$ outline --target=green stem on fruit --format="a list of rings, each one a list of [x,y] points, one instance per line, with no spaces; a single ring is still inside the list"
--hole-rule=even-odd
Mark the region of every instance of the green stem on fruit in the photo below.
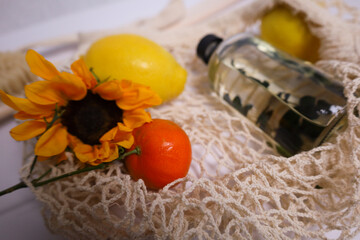
[[[128,156],[134,154],[140,155],[141,154],[141,150],[140,147],[136,146],[134,150],[127,152],[126,152],[118,158],[118,160],[122,160],[126,158]]]

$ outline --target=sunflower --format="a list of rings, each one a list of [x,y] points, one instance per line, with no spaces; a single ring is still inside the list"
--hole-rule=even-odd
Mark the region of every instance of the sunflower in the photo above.
[[[34,151],[38,159],[46,159],[55,156],[62,156],[69,147],[77,158],[82,162],[93,165],[97,165],[103,162],[109,162],[118,158],[120,149],[129,149],[134,141],[132,130],[151,120],[151,115],[143,109],[162,103],[160,97],[154,92],[149,87],[126,80],[117,80],[99,81],[96,77],[87,67],[81,58],[70,65],[73,73],[58,71],[54,65],[32,49],[26,53],[26,60],[33,73],[45,80],[31,83],[25,87],[25,99],[9,95],[0,90],[0,95],[3,102],[18,112],[13,116],[17,119],[27,120],[12,129],[10,133],[15,140],[22,141],[38,137]]]

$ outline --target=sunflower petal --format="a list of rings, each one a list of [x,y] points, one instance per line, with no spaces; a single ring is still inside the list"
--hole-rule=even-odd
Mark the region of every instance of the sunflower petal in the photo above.
[[[59,74],[59,72],[53,64],[45,59],[45,58],[35,51],[33,50],[28,50],[26,56],[26,60],[30,68],[31,72],[40,77],[46,80],[50,80],[54,77]]]
[[[39,105],[32,102],[27,99],[20,98],[9,95],[4,92],[4,91],[0,90],[0,97],[3,102],[4,103],[10,107],[18,111],[22,111],[28,114],[35,115],[49,115],[54,112],[55,106],[56,105]]]
[[[66,128],[64,127],[59,123],[54,125],[43,134],[39,139],[35,147],[35,154],[41,156],[47,157],[56,155],[62,153],[66,148],[68,144],[67,134],[68,135]]]
[[[68,159],[68,157],[67,157],[65,152],[61,153],[61,154],[57,156],[57,163],[59,163],[63,161]]]
[[[42,121],[30,120],[32,121],[27,121],[11,129],[10,134],[15,140],[20,141],[24,141],[35,137],[43,133],[46,129],[46,123]]]
[[[123,121],[126,126],[132,129],[137,128],[141,126],[145,123],[152,122],[151,115],[143,109],[139,108],[137,109],[128,111],[124,111],[123,114]]]
[[[113,128],[107,132],[100,138],[100,142],[111,141],[113,141],[119,137],[121,138],[121,135],[131,133],[132,131],[133,130],[129,128],[120,123],[117,124],[119,125]]]
[[[68,137],[70,145],[72,149],[76,155],[78,159],[82,162],[95,161],[95,155],[94,157],[92,146],[83,143],[76,137],[70,134],[69,133]]]
[[[54,77],[51,81],[53,84],[53,88],[59,91],[65,95],[69,100],[79,100],[83,99],[86,95],[87,93],[87,89],[85,84],[81,79],[81,78],[75,75],[65,72],[61,72],[58,76]]]
[[[95,162],[97,159],[97,149],[90,145],[84,143],[76,137],[70,134],[69,133],[68,137],[72,150],[74,151],[75,155],[81,162],[86,163]]]
[[[45,115],[46,114],[35,115],[26,113],[26,112],[21,111],[15,114],[14,113],[14,118],[17,119],[21,120],[36,119],[41,119],[43,120],[44,118],[49,122],[53,119],[54,111],[53,112],[49,112],[49,114]]]
[[[118,131],[118,129],[119,128],[115,127],[113,128],[107,132],[100,138],[100,142],[111,141],[115,138]]]
[[[15,114],[14,113],[14,118],[17,119],[21,120],[34,119],[38,119],[38,115],[34,115],[26,113],[22,111],[19,112]]]
[[[162,100],[157,94],[148,87],[143,85],[130,82],[131,81],[122,80],[120,86],[122,94],[121,98],[115,100],[118,107],[124,110],[132,110],[138,108],[147,108],[152,106],[161,104]]]
[[[112,142],[116,142],[122,139],[127,138],[128,138],[127,136],[132,133],[132,129],[129,128],[121,123],[118,123],[118,125],[107,132],[100,138],[100,142],[107,142],[105,141]]]
[[[93,146],[82,143],[79,139],[74,136],[70,135],[69,134],[69,139],[71,143],[74,152],[76,156],[81,162],[86,163],[93,165],[97,165],[103,162],[109,162],[114,160],[119,157],[118,156],[118,148],[116,144],[108,143],[110,142],[105,142],[100,145],[95,145]]]
[[[134,142],[134,139],[132,133],[132,129],[128,127],[121,123],[120,124],[119,122],[117,127],[115,127],[106,133],[100,138],[100,142],[104,143],[105,142],[116,143],[116,144],[125,148],[130,148]]]
[[[127,137],[129,138],[116,142],[117,146],[118,145],[125,148],[126,149],[127,149],[131,148],[134,143],[134,138],[132,134]]]
[[[93,146],[97,148],[97,158],[103,162],[109,162],[117,158],[118,158],[118,147],[114,144],[107,142],[105,142],[100,145]]]
[[[122,95],[120,84],[122,82],[118,80],[110,80],[112,81],[107,81],[100,84],[93,89],[93,93],[96,94],[100,95],[103,99],[108,100],[113,100],[120,99]]]
[[[82,144],[84,145],[80,145],[73,149],[76,156],[80,161],[84,163],[93,162],[97,160],[96,156],[93,151],[93,149],[90,145]]]
[[[118,158],[119,157],[117,145],[106,142],[101,145],[98,145],[94,146],[94,149],[96,149],[96,155],[97,157],[95,161],[87,162],[92,165],[97,165],[104,162],[110,162]]]
[[[76,76],[80,77],[85,84],[87,88],[87,89],[91,89],[95,87],[97,83],[97,82],[94,76],[89,70],[84,61],[83,58],[80,58],[80,59],[72,63],[71,68],[73,72]]]
[[[99,94],[103,99],[110,100],[116,100],[118,107],[124,110],[130,110],[138,108],[146,108],[152,106],[161,104],[162,100],[158,95],[147,86],[135,83],[125,80],[113,80],[102,83],[92,90],[93,92]]]
[[[50,159],[51,157],[37,156],[37,161],[44,161]]]
[[[110,144],[109,142],[109,153],[107,157],[102,159],[102,162],[110,162],[118,158],[119,157],[119,153],[118,148],[115,144]]]
[[[59,107],[63,105],[67,102],[66,101],[62,96],[61,92],[57,91],[55,87],[56,84],[50,81],[37,81],[25,86],[25,94],[28,99],[32,102],[42,105],[55,104],[57,103]]]
[[[59,163],[65,160],[67,160],[67,157],[65,152],[62,152],[61,154],[49,157],[42,156],[38,156],[37,159],[39,161],[43,161],[51,159],[52,160],[56,160],[57,163]]]

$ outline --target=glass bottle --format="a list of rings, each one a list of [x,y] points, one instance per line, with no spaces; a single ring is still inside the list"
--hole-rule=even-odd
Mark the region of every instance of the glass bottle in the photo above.
[[[210,34],[201,39],[197,48],[197,54],[208,66],[208,73],[211,84],[218,96],[259,127],[272,139],[279,153],[286,156],[290,156],[302,151],[309,150],[321,144],[331,133],[344,125],[346,117],[346,99],[343,93],[343,85],[326,74],[317,69],[309,63],[299,60],[261,40],[248,34],[238,34],[224,41],[220,38]]]

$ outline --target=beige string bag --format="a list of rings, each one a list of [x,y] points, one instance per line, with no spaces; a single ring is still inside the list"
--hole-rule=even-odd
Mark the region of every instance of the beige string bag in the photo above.
[[[114,162],[109,169],[76,175],[32,190],[44,206],[43,215],[49,229],[70,239],[326,239],[331,235],[338,239],[350,239],[360,232],[360,195],[359,191],[360,169],[360,121],[359,117],[360,105],[360,42],[359,11],[347,7],[340,1],[326,1],[321,4],[307,0],[254,0],[235,3],[228,9],[189,26],[180,21],[183,16],[179,14],[178,1],[173,1],[167,12],[160,16],[171,16],[173,28],[167,28],[157,19],[132,25],[116,32],[135,32],[153,39],[168,49],[188,71],[188,81],[184,92],[176,99],[159,107],[150,110],[153,118],[163,118],[175,121],[186,131],[190,138],[193,150],[193,160],[188,176],[173,183],[159,191],[148,191],[142,180],[134,182],[127,173],[122,163]],[[313,33],[321,39],[320,60],[316,65],[341,80],[345,86],[345,94],[347,98],[348,126],[326,143],[310,151],[301,153],[289,158],[279,156],[267,147],[264,134],[251,123],[231,111],[219,101],[209,86],[206,67],[195,55],[195,49],[199,39],[209,32],[225,37],[251,29],[265,12],[279,2],[287,4],[295,11],[304,13]],[[56,176],[83,166],[69,155],[69,160],[56,167],[50,162],[38,164],[34,174],[39,174],[52,167],[51,176]],[[90,42],[108,33],[86,34],[79,37],[81,43],[78,54],[84,53]],[[347,20],[343,20],[329,12],[328,7],[336,7],[340,15],[344,13]],[[29,163],[22,170],[22,176],[26,176],[29,170]]]

